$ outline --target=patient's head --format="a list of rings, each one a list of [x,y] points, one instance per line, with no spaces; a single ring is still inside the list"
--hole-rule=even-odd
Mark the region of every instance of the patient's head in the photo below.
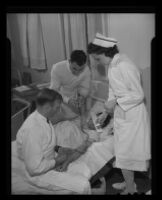
[[[113,117],[113,115],[109,113],[106,118],[104,122],[103,123],[102,125],[101,123],[101,128],[105,128],[110,122]],[[92,117],[88,122],[88,128],[92,130],[95,130],[96,129],[93,122]],[[98,114],[98,115],[99,116],[101,113]]]
[[[73,74],[77,76],[84,71],[84,70],[86,66],[87,57],[84,51],[80,50],[76,50],[72,51],[70,58],[70,69]]]
[[[37,96],[36,99],[37,110],[46,117],[50,118],[51,117],[56,113],[59,111],[61,104],[63,100],[61,95],[57,92],[53,90],[48,88],[45,88],[41,90],[40,91]]]

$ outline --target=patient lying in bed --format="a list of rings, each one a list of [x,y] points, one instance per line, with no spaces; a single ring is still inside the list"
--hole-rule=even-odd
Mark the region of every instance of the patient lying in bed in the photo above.
[[[59,165],[56,165],[54,169],[57,171],[66,171],[69,164],[74,161],[76,160],[87,151],[88,147],[94,142],[97,142],[106,140],[108,136],[113,134],[113,118],[112,116],[108,114],[107,117],[101,126],[102,130],[102,133],[98,133],[96,130],[96,128],[91,116],[87,122],[87,127],[89,128],[85,130],[86,135],[87,137],[81,145],[80,145],[76,148],[72,148],[60,146],[56,146],[55,149],[56,152],[58,152],[58,156],[64,155],[65,157],[65,161]]]
[[[110,152],[112,152],[111,146],[112,147],[113,146],[112,141],[113,141],[113,137],[108,137],[113,135],[113,116],[110,114],[107,115],[107,117],[104,122],[101,126],[102,132],[97,132],[93,118],[98,116],[98,115],[104,111],[104,103],[100,101],[96,100],[93,100],[93,105],[89,107],[91,107],[90,112],[85,115],[85,121],[84,119],[85,125],[83,130],[81,127],[81,119],[83,119],[83,116],[72,118],[69,114],[68,116],[65,115],[66,111],[63,115],[67,117],[67,120],[54,124],[54,127],[57,139],[57,143],[58,149],[56,148],[58,155],[64,154],[66,157],[65,161],[60,165],[55,167],[55,170],[60,171],[66,171],[70,163],[78,159],[79,158],[87,151],[88,147],[90,147],[92,143],[97,142],[96,145],[98,142],[103,142],[108,139],[107,143],[103,143],[108,150],[110,146]],[[102,143],[100,144],[102,147]]]

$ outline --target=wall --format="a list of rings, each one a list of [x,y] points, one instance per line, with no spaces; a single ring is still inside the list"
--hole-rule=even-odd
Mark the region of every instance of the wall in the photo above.
[[[116,38],[119,42],[118,46],[121,53],[124,53],[128,55],[135,63],[138,66],[142,73],[142,79],[143,87],[146,99],[146,104],[148,112],[151,114],[151,78],[150,74],[151,60],[151,41],[152,39],[155,35],[155,15],[153,14],[126,14],[122,13],[124,14],[109,14],[108,17],[108,36]]]

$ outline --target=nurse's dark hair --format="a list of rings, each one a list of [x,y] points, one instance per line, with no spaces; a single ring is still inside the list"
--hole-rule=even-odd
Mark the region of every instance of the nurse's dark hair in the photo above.
[[[48,88],[43,88],[45,89],[40,90],[38,94],[37,93],[36,101],[36,105],[41,106],[42,106],[47,103],[53,104],[56,100],[63,101],[62,97],[58,92]]]
[[[99,46],[92,43],[89,43],[87,49],[88,54],[95,54],[99,55],[101,54],[105,54],[105,56],[112,58],[113,58],[115,54],[119,53],[119,51],[117,45],[115,45],[112,47],[107,47],[109,48]]]
[[[70,60],[73,64],[73,62],[77,63],[77,65],[81,66],[85,64],[87,60],[87,56],[85,52],[81,50],[76,50],[72,51],[72,52],[70,56]]]

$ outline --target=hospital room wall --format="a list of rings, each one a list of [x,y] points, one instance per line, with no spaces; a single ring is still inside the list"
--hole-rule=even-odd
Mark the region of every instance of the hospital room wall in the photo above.
[[[108,36],[116,38],[119,42],[119,49],[121,53],[124,53],[128,55],[137,66],[140,70],[142,75],[142,82],[145,95],[146,105],[148,112],[151,118],[151,41],[155,35],[155,14],[152,13],[148,14],[138,14],[134,13],[130,14],[126,14],[122,13],[124,14],[109,14],[108,17]]]

